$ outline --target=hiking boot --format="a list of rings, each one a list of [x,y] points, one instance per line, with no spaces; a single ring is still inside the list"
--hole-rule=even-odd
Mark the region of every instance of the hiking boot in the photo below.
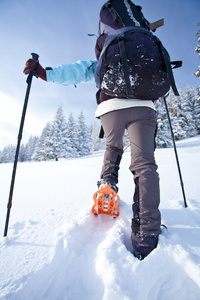
[[[106,184],[110,184],[108,185],[117,193],[118,192],[118,188],[115,183],[111,182],[112,181],[107,181],[103,179],[102,179],[98,181],[97,182],[98,189],[103,188]]]
[[[143,236],[132,233],[131,237],[132,241],[133,249],[133,255],[140,260],[142,260],[147,256],[148,256],[150,252],[151,252],[157,247],[158,241],[158,237],[157,235],[147,236]]]

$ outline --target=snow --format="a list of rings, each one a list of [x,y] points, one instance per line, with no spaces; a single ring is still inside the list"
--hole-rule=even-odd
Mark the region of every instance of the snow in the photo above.
[[[132,213],[131,209],[133,189],[133,179],[128,169],[130,162],[130,150],[125,151],[121,165],[120,172],[119,195],[121,199],[120,210],[120,215],[117,219],[104,215],[94,216],[91,212],[93,201],[92,196],[95,191],[103,159],[103,152],[98,152],[91,156],[73,159],[63,159],[59,161],[18,163],[8,234],[8,237],[0,238],[0,299],[31,300],[40,300],[44,299],[53,300],[95,300],[153,300],[200,300],[200,185],[198,184],[200,176],[200,136],[177,142],[177,147],[188,205],[185,209],[173,149],[156,149],[156,158],[160,174],[162,223],[166,225],[168,229],[163,228],[158,247],[147,257],[142,261],[137,260],[131,253],[130,228]],[[1,195],[0,224],[1,236],[3,235],[6,211],[12,168],[12,164],[0,164],[0,171],[1,180],[0,185]]]

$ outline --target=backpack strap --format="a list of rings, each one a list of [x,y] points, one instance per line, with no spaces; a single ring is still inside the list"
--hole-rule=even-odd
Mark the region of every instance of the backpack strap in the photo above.
[[[162,43],[157,36],[154,36],[155,39],[160,49],[166,67],[170,82],[170,84],[174,93],[176,96],[180,96],[178,90],[176,86],[175,81],[172,70],[171,64],[174,64],[175,64],[175,67],[173,68],[177,68],[182,66],[182,61],[174,61],[171,63],[170,61],[170,57],[167,51],[163,45]]]
[[[120,29],[116,30],[113,30],[113,34],[112,32],[110,32],[108,37],[106,38],[105,43],[100,55],[99,60],[105,53],[107,49],[112,43],[114,40],[125,33],[127,33],[137,31],[150,34],[151,35],[153,35],[150,31],[144,28],[131,26],[129,27],[124,27]]]
[[[107,2],[104,6],[105,7],[108,9],[112,17],[114,23],[120,28],[125,26],[125,25],[120,17],[117,13],[116,10],[115,10],[110,2],[111,1]]]
[[[122,35],[120,35],[118,39],[118,43],[120,54],[121,57],[123,70],[124,76],[126,87],[127,96],[129,96],[131,97],[132,92],[130,80],[128,70],[127,60],[125,47],[124,38],[124,34]]]

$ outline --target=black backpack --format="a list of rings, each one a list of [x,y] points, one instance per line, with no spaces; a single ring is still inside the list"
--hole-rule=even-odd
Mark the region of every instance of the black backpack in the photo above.
[[[111,97],[130,98],[135,98],[143,100],[155,100],[165,95],[169,90],[171,85],[175,95],[179,95],[174,79],[171,64],[175,65],[174,68],[181,67],[182,61],[170,62],[170,57],[167,51],[164,47],[161,42],[150,30],[155,31],[156,23],[150,24],[144,17],[141,11],[141,7],[134,5],[130,0],[112,0],[105,3],[102,8],[100,14],[100,24],[99,22],[100,37],[106,34],[105,42],[98,61],[95,72],[95,77],[97,86],[101,92]]]

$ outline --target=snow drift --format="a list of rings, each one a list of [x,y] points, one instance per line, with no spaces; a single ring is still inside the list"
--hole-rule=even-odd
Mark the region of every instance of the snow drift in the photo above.
[[[160,236],[158,247],[147,257],[142,262],[133,257],[130,238],[132,213],[131,208],[134,185],[131,174],[128,169],[130,161],[130,151],[125,152],[121,163],[120,174],[119,195],[121,199],[120,206],[120,215],[117,219],[103,215],[95,216],[90,212],[93,203],[92,196],[96,188],[96,182],[99,177],[103,156],[102,152],[82,158],[36,163],[19,163],[16,178],[8,237],[0,239],[0,299],[30,300],[41,299],[55,300],[59,299],[66,300],[113,300],[153,300],[199,300],[200,290],[200,187],[198,183],[200,176],[200,136],[177,143],[178,151],[188,204],[188,208],[184,208],[181,191],[173,149],[156,149],[156,158],[159,168],[161,192],[161,202],[160,206],[163,224],[167,225]],[[3,237],[3,233],[12,165],[3,163],[0,167],[1,180],[0,185],[1,195],[0,228]]]

